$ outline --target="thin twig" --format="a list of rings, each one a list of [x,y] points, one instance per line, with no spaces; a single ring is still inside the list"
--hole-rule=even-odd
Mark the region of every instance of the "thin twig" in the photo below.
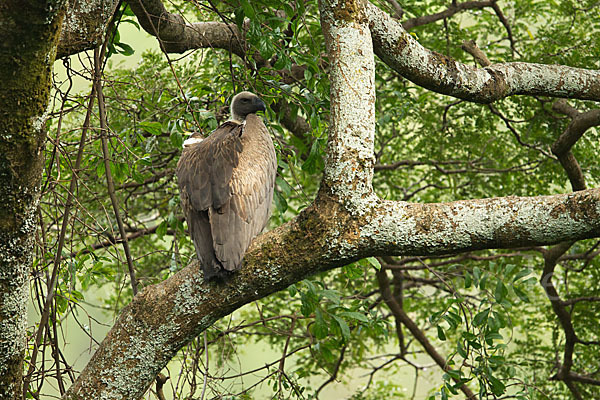
[[[208,348],[207,333],[205,329],[204,334],[204,341],[205,363],[205,369],[203,383],[202,391],[201,393],[200,400],[204,400],[205,393],[207,385],[208,375],[209,359]]]
[[[135,296],[138,291],[134,268],[128,241],[122,219],[119,212],[119,207],[118,200],[115,193],[115,188],[110,167],[110,161],[107,136],[108,126],[106,116],[104,97],[102,89],[101,72],[100,68],[101,64],[100,52],[96,49],[94,52],[95,59],[94,66],[95,67],[94,80],[98,102],[99,115],[101,132],[101,139],[104,162],[105,171],[108,191],[122,241],[124,251],[127,262],[133,294]]]

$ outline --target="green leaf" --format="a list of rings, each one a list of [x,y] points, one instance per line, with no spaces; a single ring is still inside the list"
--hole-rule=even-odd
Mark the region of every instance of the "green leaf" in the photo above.
[[[292,192],[292,188],[288,183],[286,180],[279,176],[277,176],[276,179],[276,184],[279,188],[281,192],[287,196],[290,196]]]
[[[287,289],[290,296],[293,297],[298,293],[298,291],[295,285],[293,284],[287,288]]]
[[[508,293],[508,290],[502,281],[498,281],[495,290],[494,294],[496,302],[500,303],[501,302],[503,301]]]
[[[363,314],[358,312],[348,311],[344,311],[339,313],[337,313],[341,316],[347,317],[348,318],[357,320],[362,322],[367,323],[369,322],[368,318]]]
[[[502,340],[503,338],[503,337],[500,333],[496,332],[491,332],[487,334],[486,335],[485,337],[486,341],[493,341],[494,339],[498,340]]]
[[[102,159],[98,159],[98,161],[96,165],[96,174],[98,178],[105,178],[105,167],[104,162]]]
[[[322,311],[321,310],[317,308],[315,312],[315,322],[313,326],[313,333],[317,339],[323,339],[327,337],[328,333],[328,327],[323,317]]]
[[[532,273],[532,270],[530,269],[523,269],[520,271],[514,276],[513,281],[514,282]]]
[[[306,293],[301,293],[301,312],[303,316],[308,317],[315,311],[317,304],[313,296],[310,295]]]
[[[254,9],[250,3],[246,0],[241,0],[241,5],[244,12],[244,15],[247,17],[251,20],[255,20],[255,13]]]
[[[342,336],[344,340],[345,341],[349,340],[350,336],[350,331],[349,327],[344,319],[333,314],[331,315],[336,322],[339,327],[342,334]]]
[[[140,26],[139,24],[136,20],[132,19],[121,19],[120,23],[128,23],[134,26],[135,27],[139,30],[140,30]]]
[[[480,326],[482,325],[486,322],[490,312],[489,308],[476,314],[473,320],[473,324],[476,326]]]
[[[156,233],[159,238],[163,238],[167,232],[168,224],[166,220],[163,220],[159,225],[156,230]]]
[[[331,301],[335,304],[340,304],[340,294],[338,291],[327,289],[320,291],[319,294]]]
[[[504,275],[506,276],[510,275],[512,271],[513,271],[515,267],[516,269],[516,265],[514,264],[507,264],[504,269]]]
[[[491,385],[491,389],[493,394],[497,396],[504,394],[505,390],[505,385],[499,380],[490,374],[487,377]]]
[[[530,300],[526,292],[515,286],[514,285],[513,289],[515,293],[519,298],[522,301],[529,304]]]
[[[129,45],[125,43],[120,42],[118,43],[114,43],[115,47],[121,48],[119,49],[121,50],[117,50],[117,52],[125,56],[130,56],[134,54],[135,50]]]
[[[379,261],[374,257],[369,257],[365,259],[370,263],[378,272],[381,268],[381,265]]]
[[[315,140],[312,145],[309,155],[302,165],[302,170],[310,174],[314,174],[319,170],[323,163],[318,140]]]
[[[464,285],[465,289],[467,289],[471,287],[472,283],[472,279],[471,274],[467,272],[464,276]]]
[[[243,8],[236,8],[234,12],[234,19],[237,26],[237,27],[241,29],[243,26],[244,17],[245,17]]]
[[[446,339],[445,333],[444,332],[441,326],[437,325],[437,333],[438,337],[441,341],[445,341]]]
[[[150,134],[156,136],[158,136],[162,134],[162,125],[158,122],[150,122],[144,121],[146,122],[140,122],[139,125],[141,128]]]
[[[342,270],[344,274],[348,279],[352,280],[360,278],[363,274],[364,272],[362,268],[356,263],[353,263],[343,267]]]
[[[183,137],[180,132],[176,130],[172,130],[170,135],[170,139],[173,146],[173,147],[177,148],[181,148],[183,144]]]
[[[467,353],[463,346],[462,341],[458,341],[457,346],[457,351],[460,356],[465,359],[468,357]]]
[[[489,277],[488,272],[484,273],[480,281],[479,282],[479,286],[480,290],[485,290],[485,288],[487,281]]]
[[[274,190],[274,198],[275,206],[277,210],[280,214],[284,214],[287,210],[288,208],[288,204],[285,198],[281,193],[279,190]]]

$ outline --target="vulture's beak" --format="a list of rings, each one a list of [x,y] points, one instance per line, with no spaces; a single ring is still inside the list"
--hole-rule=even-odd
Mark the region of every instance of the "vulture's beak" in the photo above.
[[[257,112],[258,111],[266,111],[266,106],[264,102],[258,97],[254,97],[253,100],[253,105]]]

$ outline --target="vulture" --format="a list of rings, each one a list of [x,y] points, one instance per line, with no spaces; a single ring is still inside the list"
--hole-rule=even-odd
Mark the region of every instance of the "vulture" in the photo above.
[[[255,94],[245,91],[234,96],[230,105],[231,119],[220,125],[207,138],[201,139],[196,133],[184,142],[184,148],[176,170],[182,206],[197,256],[202,266],[205,280],[222,279],[240,268],[244,254],[251,242],[266,226],[272,210],[272,201],[277,165],[277,158],[271,137],[261,118],[255,114],[266,109],[264,102]]]

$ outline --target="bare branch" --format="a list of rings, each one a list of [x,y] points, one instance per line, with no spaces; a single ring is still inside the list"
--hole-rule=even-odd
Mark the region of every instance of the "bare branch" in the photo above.
[[[120,234],[122,239],[122,245],[126,258],[132,291],[134,295],[138,292],[136,276],[129,245],[123,222],[120,214],[118,202],[115,192],[115,187],[110,166],[110,162],[107,137],[108,131],[108,127],[101,77],[102,73],[101,68],[104,52],[101,53],[99,49],[95,49],[94,54],[94,82],[98,103],[99,114],[101,133],[101,139],[105,172],[107,183],[107,188]]]
[[[458,13],[466,10],[481,9],[488,7],[492,7],[495,2],[494,0],[486,0],[482,1],[468,1],[456,4],[452,3],[443,11],[434,14],[416,17],[409,19],[402,23],[402,25],[407,31],[419,26],[425,25],[430,23],[449,18]]]
[[[474,40],[464,40],[461,46],[462,49],[472,55],[479,63],[482,67],[486,67],[491,65],[491,63],[484,52],[479,48]]]
[[[385,270],[381,268],[376,274],[382,296],[385,302],[390,309],[395,319],[400,320],[403,325],[410,331],[413,336],[423,347],[427,353],[444,372],[450,369],[446,362],[445,358],[439,353],[412,319],[408,315],[393,297],[388,277]],[[476,399],[475,395],[464,383],[460,388],[462,392],[466,395],[468,399]],[[457,382],[457,378],[452,378]]]

